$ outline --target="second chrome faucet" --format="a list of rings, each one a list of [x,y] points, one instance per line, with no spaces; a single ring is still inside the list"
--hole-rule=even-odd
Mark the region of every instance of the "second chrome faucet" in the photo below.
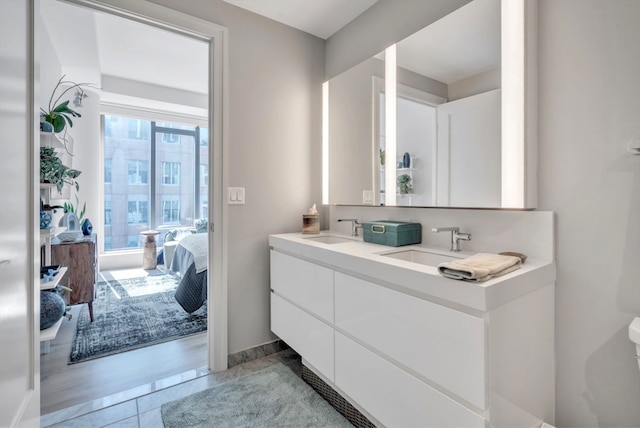
[[[344,219],[338,219],[337,221],[339,222],[348,221],[352,222],[352,236],[358,236],[358,228],[362,229],[363,227],[362,223],[359,222],[358,219],[346,218]]]
[[[459,227],[436,227],[431,229],[432,232],[442,232],[451,231],[451,246],[450,251],[457,252],[461,250],[460,245],[460,241],[471,241],[471,234],[467,233],[461,233]]]

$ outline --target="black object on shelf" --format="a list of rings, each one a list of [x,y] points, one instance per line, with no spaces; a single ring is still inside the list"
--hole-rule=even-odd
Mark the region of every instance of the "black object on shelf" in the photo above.
[[[403,156],[402,165],[403,168],[410,168],[411,166],[411,158],[409,153],[407,152],[405,152]]]

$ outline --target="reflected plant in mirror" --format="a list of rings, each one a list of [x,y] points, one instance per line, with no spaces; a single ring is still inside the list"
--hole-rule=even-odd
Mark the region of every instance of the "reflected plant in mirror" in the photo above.
[[[411,183],[412,179],[410,175],[406,174],[401,174],[397,179],[398,193],[402,195],[407,195],[413,193],[413,188]]]

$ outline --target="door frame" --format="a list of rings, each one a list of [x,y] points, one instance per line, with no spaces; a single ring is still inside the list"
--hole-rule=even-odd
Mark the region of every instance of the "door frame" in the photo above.
[[[208,190],[209,210],[209,226],[208,265],[209,271],[207,289],[209,298],[207,327],[208,345],[208,364],[210,369],[215,372],[226,370],[228,366],[228,330],[227,303],[228,297],[227,276],[227,208],[223,197],[228,181],[227,175],[228,117],[228,28],[143,0],[125,3],[114,0],[62,0],[69,3],[118,16],[177,33],[205,42],[209,45],[209,94],[208,119],[210,134],[209,164],[212,170],[210,174],[212,178]]]

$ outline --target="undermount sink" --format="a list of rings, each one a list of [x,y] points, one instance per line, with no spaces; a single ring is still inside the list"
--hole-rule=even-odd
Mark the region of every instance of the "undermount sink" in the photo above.
[[[348,242],[354,242],[354,240],[346,238],[336,236],[328,235],[323,235],[325,236],[320,236],[304,238],[305,239],[326,244],[334,244]]]
[[[461,258],[460,256],[448,255],[412,249],[411,249],[381,254],[383,256],[411,262],[429,266],[436,267],[441,263],[448,262]]]

